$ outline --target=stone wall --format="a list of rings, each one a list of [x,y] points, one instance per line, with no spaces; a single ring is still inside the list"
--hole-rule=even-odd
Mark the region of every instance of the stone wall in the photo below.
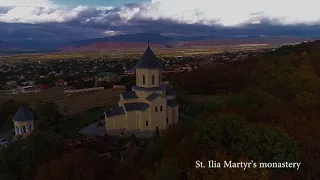
[[[64,90],[64,93],[73,93],[84,92],[93,91],[102,90],[105,88],[103,87],[95,87],[93,88],[82,89],[74,90]]]

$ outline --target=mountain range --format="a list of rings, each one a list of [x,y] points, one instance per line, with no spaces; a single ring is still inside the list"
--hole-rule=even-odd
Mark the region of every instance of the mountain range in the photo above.
[[[0,53],[5,54],[23,53],[46,52],[66,51],[87,52],[109,51],[114,50],[144,49],[148,41],[156,48],[166,49],[175,48],[194,48],[216,46],[241,45],[250,44],[278,45],[313,40],[316,38],[312,37],[286,36],[266,36],[262,35],[256,36],[228,36],[222,35],[200,36],[194,36],[190,37],[186,36],[165,36],[160,34],[144,33],[139,33],[137,34],[128,34],[109,37],[90,39],[78,41],[70,42],[55,40],[56,41],[48,40],[37,40],[27,39],[29,40],[0,41]]]

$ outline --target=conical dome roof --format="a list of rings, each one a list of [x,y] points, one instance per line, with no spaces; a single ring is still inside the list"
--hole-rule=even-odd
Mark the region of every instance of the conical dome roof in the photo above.
[[[23,106],[22,105],[13,118],[13,121],[25,121],[32,120],[34,117],[34,115],[27,107]]]
[[[162,65],[156,56],[153,52],[149,46],[145,51],[142,57],[139,61],[136,66],[136,68],[156,68],[161,69],[162,67]]]

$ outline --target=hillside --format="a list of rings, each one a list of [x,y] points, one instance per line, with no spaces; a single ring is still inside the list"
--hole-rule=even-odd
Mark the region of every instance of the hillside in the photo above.
[[[214,36],[182,37],[184,36],[172,37],[168,37],[156,34],[132,34],[128,35],[124,35],[105,38],[88,40],[71,43],[73,44],[62,48],[63,51],[88,52],[88,51],[93,52],[119,50],[129,50],[144,49],[148,40],[150,40],[155,47],[159,49],[169,49],[202,48],[220,46],[245,45],[280,45],[284,44],[289,43],[301,42],[309,39],[302,38],[296,37],[236,37]]]
[[[142,50],[146,48],[146,42],[99,42],[88,45],[77,47],[71,46],[67,46],[63,48],[63,51],[78,52],[100,52],[118,50]],[[169,47],[163,44],[155,44],[151,43],[150,45],[155,48],[160,49],[164,49]]]

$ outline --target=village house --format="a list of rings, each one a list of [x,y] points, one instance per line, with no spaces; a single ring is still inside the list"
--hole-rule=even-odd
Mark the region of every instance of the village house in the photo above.
[[[40,90],[42,89],[38,89],[35,85],[32,85],[28,86],[19,86],[16,88],[5,91],[8,93],[6,94],[13,94],[28,93],[34,93],[42,91]]]
[[[131,76],[136,74],[136,71],[134,70],[129,69],[131,70],[125,70],[124,73],[125,76]]]
[[[57,86],[67,86],[67,82],[66,82],[62,79],[58,80],[55,82],[56,87]]]
[[[5,83],[7,84],[7,85],[11,87],[13,86],[17,86],[17,82],[15,81],[10,81]]]
[[[178,123],[179,113],[179,103],[175,100],[176,96],[176,92],[164,85],[162,79],[162,65],[150,48],[148,47],[139,61],[136,66],[136,85],[132,87],[132,91],[128,91],[120,94],[120,100],[117,107],[111,109],[105,112],[105,124],[107,133],[112,130],[129,131],[147,131],[149,132],[157,130],[155,129],[163,130],[167,129],[172,124]]]
[[[118,75],[112,72],[101,72],[99,73],[98,73],[95,79],[96,82],[119,82],[121,79],[122,78]]]

